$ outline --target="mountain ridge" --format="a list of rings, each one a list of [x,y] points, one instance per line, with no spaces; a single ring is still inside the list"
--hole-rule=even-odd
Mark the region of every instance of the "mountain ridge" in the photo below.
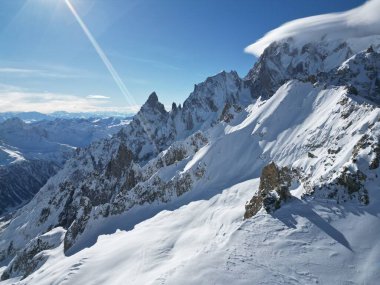
[[[3,261],[13,259],[3,272],[2,279],[28,275],[38,269],[40,263],[32,261],[30,267],[24,268],[17,265],[22,260],[36,261],[33,253],[61,247],[62,240],[42,247],[36,247],[36,242],[52,229],[59,230],[63,236],[63,251],[67,253],[77,245],[97,236],[98,220],[104,221],[147,206],[174,205],[182,199],[192,201],[208,195],[204,192],[209,186],[215,189],[225,189],[232,180],[236,184],[258,177],[260,170],[267,164],[274,160],[282,166],[292,166],[302,169],[302,181],[296,189],[288,190],[299,199],[307,198],[326,199],[341,203],[349,201],[360,204],[368,183],[377,179],[378,166],[370,170],[369,166],[376,158],[379,111],[376,98],[369,96],[372,101],[362,102],[361,96],[378,83],[379,58],[376,47],[356,55],[350,53],[348,46],[341,43],[320,43],[301,47],[292,47],[292,39],[287,43],[275,43],[269,47],[244,79],[239,78],[236,72],[222,72],[197,85],[181,108],[173,108],[168,112],[159,101],[156,93],[152,93],[139,112],[125,128],[111,138],[97,142],[86,148],[77,151],[75,157],[69,160],[62,171],[50,179],[31,202],[17,212],[8,225],[1,229],[0,254]],[[330,53],[331,58],[317,55],[318,48],[333,47]],[[368,64],[373,70],[360,69],[358,74],[356,66],[364,67]],[[359,170],[367,176],[364,180],[356,176]],[[359,179],[356,189],[349,188]],[[30,236],[35,239],[28,246]],[[367,71],[366,77],[360,75]],[[18,232],[17,239],[12,236]],[[296,57],[289,61],[292,54]]]

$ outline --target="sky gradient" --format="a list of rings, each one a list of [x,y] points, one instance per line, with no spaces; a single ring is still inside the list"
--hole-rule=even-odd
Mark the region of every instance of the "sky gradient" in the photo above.
[[[365,0],[217,0],[160,0],[71,0],[78,13],[120,76],[133,99],[127,101],[76,20],[63,0],[0,0],[0,112],[13,111],[40,111],[46,113],[59,110],[74,111],[94,111],[99,110],[133,112],[144,102],[152,91],[156,91],[161,101],[168,106],[173,102],[182,103],[193,89],[193,85],[222,70],[235,70],[243,77],[253,65],[255,59],[252,55],[244,53],[244,48],[283,23],[299,18],[326,13],[344,11],[363,4]]]

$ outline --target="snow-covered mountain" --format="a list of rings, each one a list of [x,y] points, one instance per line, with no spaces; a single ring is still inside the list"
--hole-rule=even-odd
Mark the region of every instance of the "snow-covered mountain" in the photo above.
[[[62,111],[59,111],[48,114],[37,112],[0,112],[0,122],[16,117],[26,122],[34,122],[47,120],[64,119],[100,119],[111,118],[128,119],[133,116],[131,115],[115,112],[91,112],[73,113]]]
[[[380,93],[380,47],[377,33],[346,39],[326,37],[301,42],[296,36],[271,41],[246,77],[240,78],[236,72],[222,72],[197,85],[182,106],[174,104],[169,112],[153,92],[132,121],[116,134],[78,150],[57,174],[48,180],[31,202],[0,223],[0,261],[4,266],[0,271],[4,284],[121,284],[305,284],[320,283],[375,284],[380,276],[378,265],[380,258],[379,178],[380,172],[380,110],[378,106]]]
[[[10,209],[29,201],[34,195],[46,182],[51,177],[61,168],[66,160],[72,156],[77,147],[83,147],[88,145],[92,142],[112,135],[120,130],[129,120],[111,118],[101,119],[64,119],[46,120],[30,123],[26,123],[17,117],[13,117],[6,120],[0,124],[0,215],[7,209]]]

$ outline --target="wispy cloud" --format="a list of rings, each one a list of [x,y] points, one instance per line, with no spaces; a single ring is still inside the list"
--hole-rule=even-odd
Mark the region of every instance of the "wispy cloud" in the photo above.
[[[5,74],[13,76],[24,77],[45,77],[64,78],[73,77],[73,75],[69,74],[60,73],[54,72],[50,70],[34,69],[25,69],[21,68],[5,67],[0,67],[0,74]]]
[[[24,69],[8,67],[0,67],[0,73],[6,73],[23,74],[27,74],[31,73],[40,72],[39,70],[28,69]]]
[[[11,64],[6,66],[0,66],[0,75],[10,77],[10,76],[14,77],[33,78],[39,77],[40,78],[63,78],[61,79],[70,78],[87,77],[91,75],[86,71],[71,69],[66,67],[54,66],[41,66],[29,68],[19,67],[15,64]]]
[[[88,99],[106,99],[104,100],[110,99],[110,97],[102,95],[89,95],[85,97]]]
[[[100,112],[111,111],[129,113],[134,113],[138,111],[140,106],[127,106],[123,107],[117,106],[111,106],[109,103],[109,97],[101,95],[90,95],[85,97],[69,94],[63,94],[48,92],[39,92],[31,91],[13,86],[0,84],[0,112],[13,112],[36,111],[43,113],[51,113],[56,111],[79,112]]]

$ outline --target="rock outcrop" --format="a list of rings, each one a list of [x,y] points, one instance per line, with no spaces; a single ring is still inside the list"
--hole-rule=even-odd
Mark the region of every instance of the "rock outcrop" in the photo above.
[[[63,242],[64,230],[61,228],[56,228],[55,230],[40,236],[30,241],[27,245],[22,251],[18,252],[14,259],[10,263],[7,268],[3,273],[0,279],[2,280],[6,280],[10,278],[18,276],[22,276],[22,279],[27,278],[26,277],[40,267],[44,262],[46,258],[43,256],[43,251],[51,249],[56,247]]]
[[[289,189],[293,180],[297,177],[297,172],[287,167],[281,167],[277,166],[274,162],[272,162],[264,167],[261,174],[260,179],[260,183],[258,191],[253,197],[245,206],[245,210],[244,219],[252,218],[255,215],[263,208],[269,213],[270,213],[280,208],[282,202],[287,201],[291,196]]]

